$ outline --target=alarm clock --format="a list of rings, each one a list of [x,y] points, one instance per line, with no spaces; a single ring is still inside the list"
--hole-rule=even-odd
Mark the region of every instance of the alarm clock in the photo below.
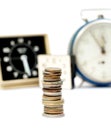
[[[75,56],[75,60],[76,76],[80,77],[82,80],[87,82],[94,86],[110,86],[111,84],[111,21],[110,19],[106,19],[103,14],[98,14],[98,16],[96,19],[89,21],[86,18],[85,20],[85,24],[80,27],[74,34],[71,40],[70,45],[69,54]]]
[[[38,65],[37,56],[40,54],[47,54],[49,53],[48,40],[48,36],[45,34],[41,35],[32,35],[14,36],[8,36],[0,37],[0,86],[4,88],[18,87],[33,86],[38,86]]]
[[[60,68],[62,72],[61,79],[62,80],[63,80],[62,88],[65,89],[70,89],[74,88],[73,76],[75,69],[74,71],[74,67],[72,67],[73,63],[71,62],[75,60],[71,60],[75,58],[74,57],[69,55],[44,55],[42,54],[38,56],[38,60],[39,74],[39,79],[40,87],[42,87],[43,76],[43,72],[45,68],[50,67],[55,67]]]

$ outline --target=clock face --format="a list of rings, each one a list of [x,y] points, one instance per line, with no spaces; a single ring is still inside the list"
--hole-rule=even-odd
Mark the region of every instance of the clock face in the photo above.
[[[27,78],[31,77],[38,76],[37,69],[37,65],[36,67],[37,63],[36,56],[36,52],[33,47],[25,44],[20,44],[15,46],[14,46],[11,51],[9,55],[9,59],[10,67],[8,66],[10,69],[11,71],[12,69],[11,70],[12,67],[14,71],[13,76],[21,76],[21,78]],[[37,48],[39,47],[37,46],[33,46]],[[9,69],[7,67],[5,68]]]
[[[1,66],[1,70],[3,82],[4,81],[23,79],[28,79],[38,77],[38,68],[37,55],[42,54],[46,54],[47,52],[45,43],[45,39],[44,36],[26,36],[22,37],[8,37],[0,38],[0,50]]]
[[[107,85],[110,83],[111,83],[111,22],[110,22],[107,20],[101,19],[88,24],[89,25],[84,26],[80,31],[79,30],[77,36],[73,41],[74,45],[72,51],[76,58],[76,64],[78,73],[86,80],[92,83],[96,84]]]

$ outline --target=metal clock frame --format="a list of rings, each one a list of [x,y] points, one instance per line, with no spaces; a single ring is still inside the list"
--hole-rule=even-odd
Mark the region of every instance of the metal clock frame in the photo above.
[[[73,49],[76,41],[84,30],[90,26],[97,23],[106,22],[111,24],[111,20],[109,19],[104,19],[103,17],[99,17],[99,18],[89,21],[85,21],[87,22],[81,26],[74,34],[70,42],[69,50],[69,54],[71,55],[75,55],[73,53]],[[81,87],[83,84],[83,82],[88,82],[89,84],[93,86],[103,87],[107,86],[105,87],[111,86],[111,82],[103,82],[105,83],[101,82],[97,82],[92,80],[86,76],[84,76],[86,75],[82,73],[78,67],[77,68],[76,60],[75,61],[75,66],[76,76],[74,78],[78,75],[80,78],[81,76],[82,81],[82,82],[81,82],[79,87]],[[76,59],[76,57],[74,58]]]

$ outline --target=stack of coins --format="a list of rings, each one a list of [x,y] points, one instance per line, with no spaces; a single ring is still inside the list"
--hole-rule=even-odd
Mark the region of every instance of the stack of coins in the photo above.
[[[62,116],[64,115],[63,110],[63,106],[64,100],[62,98],[62,93],[61,89],[62,91],[61,84],[62,86],[62,81],[60,77],[62,72],[61,73],[61,69],[57,68],[46,68],[43,73],[43,96],[42,101],[44,105],[44,111],[43,115],[45,116],[52,117],[57,117]]]

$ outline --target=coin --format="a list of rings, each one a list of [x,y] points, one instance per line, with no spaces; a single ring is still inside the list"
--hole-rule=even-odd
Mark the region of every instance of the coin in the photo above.
[[[46,67],[43,73],[43,80],[42,84],[43,86],[42,90],[43,90],[42,102],[44,106],[44,111],[43,115],[49,117],[62,117],[64,114],[63,109],[64,99],[62,99],[62,87],[61,87],[63,83],[62,79],[61,81],[61,76],[62,72],[60,68],[56,68],[48,67],[47,69]]]

